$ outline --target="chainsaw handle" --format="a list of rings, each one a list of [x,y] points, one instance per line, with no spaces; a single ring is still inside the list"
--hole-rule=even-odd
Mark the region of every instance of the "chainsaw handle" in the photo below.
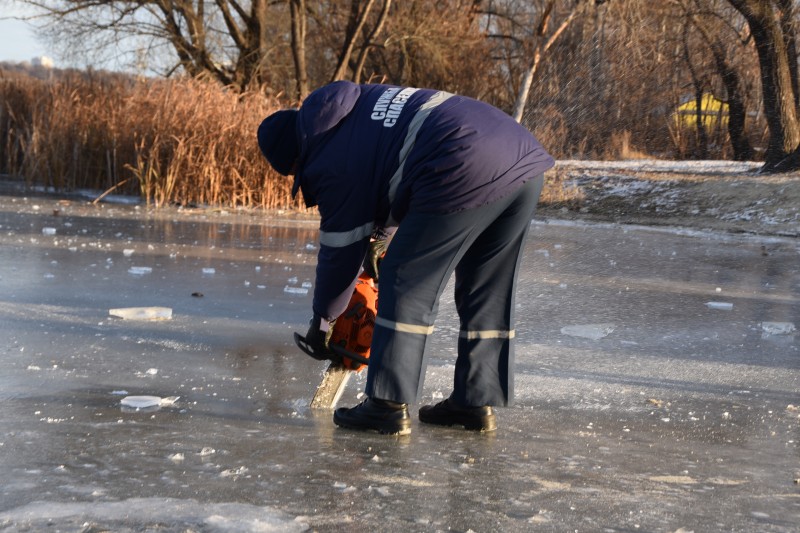
[[[336,355],[342,358],[346,358],[364,365],[368,365],[369,360],[366,358],[356,353],[350,351],[340,346],[332,343],[329,347]]]
[[[364,365],[368,365],[368,359],[358,354],[352,352],[338,345],[334,344],[329,345],[330,352],[322,353],[315,352],[305,337],[296,332],[294,332],[294,339],[297,346],[306,354],[317,360],[330,360],[336,362],[341,362],[342,358],[346,358]]]
[[[305,353],[313,358],[321,361],[324,360],[334,360],[330,357],[333,355],[331,352],[325,353],[319,353],[314,350],[308,342],[306,338],[299,334],[300,333],[294,332],[294,339],[297,346]]]

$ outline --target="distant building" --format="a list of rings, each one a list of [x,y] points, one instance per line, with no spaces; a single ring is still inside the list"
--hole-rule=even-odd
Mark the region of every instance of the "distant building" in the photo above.
[[[700,111],[698,114],[698,103],[696,97],[689,95],[685,96],[681,99],[680,104],[673,114],[673,122],[676,127],[687,127],[696,128],[698,124],[698,115],[702,123],[705,128],[713,128],[717,126],[727,127],[728,119],[728,104],[709,93],[704,93],[700,101]]]
[[[31,64],[35,67],[40,67],[49,69],[54,67],[54,63],[53,59],[45,56],[39,56],[31,60]]]

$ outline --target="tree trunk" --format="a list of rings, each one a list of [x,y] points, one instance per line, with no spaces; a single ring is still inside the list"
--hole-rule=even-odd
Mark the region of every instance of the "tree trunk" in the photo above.
[[[746,135],[746,110],[738,72],[727,62],[720,42],[716,41],[711,46],[718,72],[726,89],[727,97],[726,102],[728,106],[728,132],[733,152],[734,159],[738,161],[750,161],[753,156],[753,149]]]
[[[798,54],[796,40],[796,22],[795,18],[796,12],[795,4],[794,0],[776,0],[780,11],[781,17],[780,21],[787,53],[796,107],[800,106],[800,88],[798,85]]]
[[[699,77],[692,61],[689,45],[688,30],[689,26],[684,24],[683,38],[684,58],[690,74],[694,90],[695,106],[695,123],[697,138],[697,143],[693,155],[696,159],[707,159],[708,155],[708,147],[709,143],[708,136],[705,126],[703,102],[704,90],[704,85]]]
[[[772,2],[767,0],[728,0],[730,4],[742,14],[747,22],[754,39],[759,60],[764,110],[770,134],[763,172],[792,169],[794,160],[800,161],[796,156],[784,161],[800,147],[800,133],[791,72],[784,34],[774,11]]]
[[[305,45],[307,21],[305,0],[291,0],[290,4],[291,14],[291,30],[292,52],[295,70],[296,90],[296,96],[298,101],[304,100],[309,93]]]

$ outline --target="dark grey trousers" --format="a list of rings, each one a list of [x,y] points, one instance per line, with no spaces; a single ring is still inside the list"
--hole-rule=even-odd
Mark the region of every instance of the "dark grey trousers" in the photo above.
[[[514,329],[515,287],[521,253],[543,184],[543,176],[538,176],[513,194],[482,207],[449,214],[437,214],[410,212],[401,223],[380,266],[378,316],[372,342],[366,390],[367,396],[406,403],[415,403],[421,394],[427,362],[426,347],[438,310],[439,298],[451,275],[455,271],[455,304],[461,321],[452,400],[464,406],[509,405],[513,397]]]

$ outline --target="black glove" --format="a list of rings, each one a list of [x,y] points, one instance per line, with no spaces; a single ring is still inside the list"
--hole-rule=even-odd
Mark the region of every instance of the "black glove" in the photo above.
[[[365,272],[377,282],[379,281],[379,266],[388,246],[388,236],[382,230],[376,230],[371,238],[368,251],[364,260],[363,265]]]
[[[335,321],[327,322],[323,325],[323,320],[319,316],[315,314],[310,322],[310,326],[305,336],[306,342],[314,353],[312,356],[319,360],[331,359],[332,353],[328,346],[332,334]],[[327,330],[323,330],[324,325],[327,325]]]

